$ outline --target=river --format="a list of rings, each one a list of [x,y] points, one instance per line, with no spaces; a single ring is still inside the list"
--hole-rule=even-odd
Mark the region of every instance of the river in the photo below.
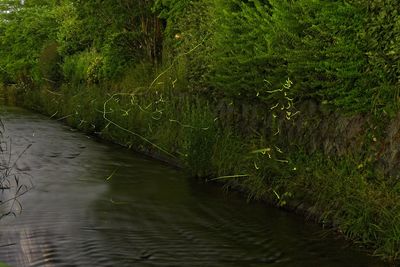
[[[7,216],[0,220],[0,260],[12,266],[236,266],[308,267],[312,266],[371,267],[384,266],[381,262],[343,240],[298,216],[257,202],[248,203],[244,197],[234,192],[226,192],[219,186],[188,177],[181,171],[123,148],[80,133],[61,123],[22,109],[1,107],[0,116],[5,125],[5,140],[11,145],[12,163],[30,145],[17,161],[14,170],[20,177],[20,183],[32,183],[33,189],[18,198],[22,206],[14,205],[17,216]],[[3,212],[7,212],[7,205],[2,205]]]

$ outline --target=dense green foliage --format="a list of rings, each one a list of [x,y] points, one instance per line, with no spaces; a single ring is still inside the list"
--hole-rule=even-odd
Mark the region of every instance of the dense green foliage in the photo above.
[[[26,7],[12,14],[7,14],[4,23],[0,24],[0,30],[1,36],[0,41],[1,75],[4,82],[26,82],[32,78],[39,82],[38,71],[38,62],[43,46],[47,43],[55,39],[56,29],[54,27],[56,24],[52,10],[46,7],[35,7]]]
[[[207,0],[185,1],[168,0],[148,1],[93,1],[67,0],[61,1],[29,0],[22,6],[19,1],[7,1],[2,4],[2,9],[11,11],[2,13],[1,36],[1,81],[8,83],[17,83],[27,77],[34,77],[36,83],[43,79],[82,83],[117,82],[129,74],[141,64],[153,64],[154,70],[168,68],[172,63],[171,73],[191,91],[205,92],[209,95],[260,101],[269,104],[269,91],[278,87],[288,76],[294,83],[292,90],[297,100],[312,98],[348,112],[367,112],[382,109],[389,113],[397,108],[399,71],[398,66],[398,8],[396,1],[384,4],[379,1],[349,1],[303,0],[299,1],[257,0],[211,1]],[[49,47],[57,47],[57,56]]]
[[[374,169],[380,163],[368,156],[372,131],[382,132],[383,116],[387,119],[399,111],[400,7],[396,0],[167,0],[26,0],[25,4],[11,0],[0,3],[0,83],[14,89],[25,105],[60,118],[66,118],[72,124],[84,130],[100,133],[106,138],[145,150],[155,150],[181,161],[197,176],[216,177],[231,186],[246,190],[251,197],[274,199],[281,206],[292,198],[315,206],[323,221],[334,221],[340,230],[353,238],[375,247],[380,255],[392,260],[400,258],[399,206],[396,178]],[[290,128],[297,130],[307,124],[293,123],[298,113],[295,107],[307,101],[315,104],[328,114],[364,114],[374,122],[378,118],[381,124],[372,126],[362,137],[364,151],[331,156],[319,151],[309,155],[301,139],[289,140]],[[330,167],[321,174],[320,167]]]

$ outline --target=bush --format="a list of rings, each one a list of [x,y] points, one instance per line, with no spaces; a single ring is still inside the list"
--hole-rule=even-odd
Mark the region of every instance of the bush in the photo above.
[[[85,83],[89,84],[96,83],[100,80],[101,76],[101,70],[103,62],[101,55],[94,51],[86,51],[72,56],[66,57],[62,66],[63,74],[65,81],[74,83],[78,84],[81,83]]]
[[[210,64],[214,56],[214,49],[212,41],[214,32],[209,30],[214,28],[217,21],[214,14],[216,1],[207,0],[185,1],[172,1],[165,1],[161,15],[167,22],[164,34],[164,49],[163,62],[165,67],[173,66],[171,75],[184,90],[196,90],[207,91],[209,86],[207,77],[210,70]]]
[[[247,97],[254,98],[259,90],[265,86],[264,79],[270,74],[274,64],[270,58],[269,36],[271,31],[270,22],[271,8],[269,4],[258,0],[250,2],[246,2],[239,0],[233,1],[219,1],[216,8],[217,26],[213,41],[215,48],[215,53],[211,65],[211,73],[209,77],[210,86],[215,89],[217,94],[233,97]]]
[[[106,79],[113,79],[120,78],[126,69],[131,66],[146,60],[146,53],[144,39],[144,34],[141,32],[120,32],[114,34],[110,36],[108,41],[104,48],[104,65],[102,69],[103,74]]]
[[[271,38],[271,45],[275,56],[281,57],[281,61],[286,69],[286,74],[294,83],[293,89],[299,99],[312,97],[321,100],[331,101],[341,108],[364,109],[369,109],[368,102],[371,96],[360,84],[358,80],[362,77],[365,60],[359,35],[363,22],[363,14],[360,8],[342,1],[323,1],[304,0],[291,3],[284,1],[273,1],[273,7],[272,24],[274,28]],[[274,70],[272,76],[279,76],[279,71],[276,75]]]
[[[0,24],[0,31],[1,35],[0,42],[0,68],[2,71],[2,81],[15,83],[30,80],[33,74],[33,71],[37,66],[38,59],[45,44],[54,39],[57,28],[57,23],[51,10],[44,7],[40,8],[34,7],[21,9],[11,15],[7,19],[7,23]]]

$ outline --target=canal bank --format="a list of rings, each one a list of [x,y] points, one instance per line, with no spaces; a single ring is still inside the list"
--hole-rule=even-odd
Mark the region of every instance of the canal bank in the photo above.
[[[12,266],[41,266],[48,264],[56,266],[249,266],[306,267],[310,266],[381,267],[386,265],[377,259],[366,255],[365,251],[355,249],[342,239],[338,239],[334,233],[322,230],[318,225],[305,221],[299,216],[270,207],[261,202],[247,203],[241,194],[234,192],[228,193],[218,185],[195,179],[178,170],[120,147],[76,131],[67,126],[26,110],[1,107],[0,115],[6,127],[5,138],[10,137],[13,141],[13,160],[28,144],[32,145],[17,162],[16,168],[30,175],[35,187],[19,199],[24,210],[16,217],[7,217],[0,221],[0,259]]]
[[[396,121],[383,118],[379,121],[361,115],[337,116],[327,107],[308,102],[296,106],[296,117],[279,117],[274,121],[269,107],[236,102],[231,100],[210,101],[198,95],[177,94],[168,90],[136,91],[120,93],[97,86],[77,88],[69,88],[66,84],[58,92],[43,88],[8,88],[5,94],[10,101],[15,100],[18,104],[48,115],[59,120],[64,120],[70,125],[86,132],[98,134],[103,138],[166,160],[184,166],[190,175],[221,182],[227,187],[245,192],[250,199],[263,199],[278,206],[298,211],[327,227],[332,227],[342,235],[374,251],[376,255],[393,262],[398,258],[399,243],[400,207],[395,178],[391,173],[395,173],[397,164],[394,156]]]

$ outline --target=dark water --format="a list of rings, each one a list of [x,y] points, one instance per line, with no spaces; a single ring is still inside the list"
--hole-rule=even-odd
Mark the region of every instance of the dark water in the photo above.
[[[35,187],[29,192],[20,198],[23,210],[16,218],[8,217],[0,221],[0,260],[14,266],[274,266],[278,267],[289,266],[303,267],[318,266],[384,266],[379,261],[353,248],[349,248],[349,244],[322,231],[318,226],[304,222],[303,218],[257,203],[249,204],[238,195],[225,193],[219,187],[191,179],[179,171],[116,146],[96,141],[61,124],[19,109],[2,108],[1,117],[5,123],[8,136],[12,137],[12,150],[14,159],[28,144],[33,144],[15,165],[21,174],[30,175]]]

